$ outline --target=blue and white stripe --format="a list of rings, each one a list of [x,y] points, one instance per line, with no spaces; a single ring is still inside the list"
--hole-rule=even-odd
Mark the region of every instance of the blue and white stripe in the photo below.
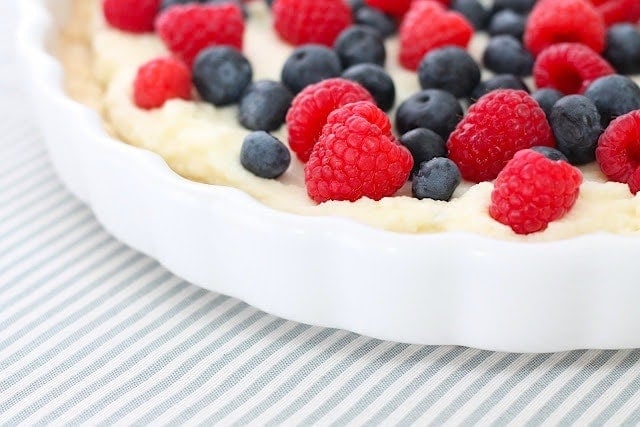
[[[12,50],[14,1],[0,2],[0,95],[0,326],[0,423],[8,425],[25,424],[302,424],[337,425],[390,424],[599,425],[640,424],[640,351],[581,351],[548,355],[503,354],[455,347],[422,347],[378,341],[342,331],[300,325],[270,316],[234,299],[203,291],[173,276],[154,261],[118,243],[101,228],[89,210],[66,192],[49,165],[41,137],[29,114]]]

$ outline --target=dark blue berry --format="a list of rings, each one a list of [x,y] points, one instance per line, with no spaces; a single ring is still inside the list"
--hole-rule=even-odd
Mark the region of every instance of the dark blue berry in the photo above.
[[[355,13],[354,19],[357,24],[366,26],[376,30],[380,33],[383,38],[387,38],[397,32],[397,24],[393,18],[376,9],[366,6],[358,9]]]
[[[518,76],[527,76],[531,75],[534,59],[530,52],[525,49],[521,42],[512,36],[508,35],[501,35],[490,38],[483,55],[483,62],[486,68],[496,73],[503,74],[512,74]]]
[[[532,97],[536,100],[545,113],[548,120],[549,119],[552,109],[556,102],[562,98],[563,94],[558,91],[554,89],[547,88],[543,88],[536,91],[532,93]]]
[[[417,173],[413,176],[412,187],[413,198],[421,199],[425,198],[442,201],[450,201],[461,180],[461,174],[456,164],[448,158],[438,157],[421,164]]]
[[[413,129],[418,128],[424,128],[431,129],[446,140],[450,134],[455,128],[458,122],[462,119],[463,113],[461,105],[453,95],[448,92],[437,89],[427,89],[413,95],[402,103],[399,107],[396,114],[396,126],[399,133],[404,134]]]
[[[245,19],[248,17],[248,11],[246,6],[242,0],[203,0],[205,1],[201,1],[201,3],[213,4],[218,5],[228,3],[234,4],[240,8],[242,12]]]
[[[358,64],[347,69],[342,75],[343,78],[357,82],[367,89],[374,98],[379,108],[385,111],[389,111],[395,103],[396,91],[394,83],[392,79],[384,69],[378,65],[372,64]]]
[[[240,160],[243,167],[258,177],[270,179],[274,179],[282,175],[289,167],[291,160],[291,156],[287,147],[275,137],[264,131],[251,132],[244,140],[241,150]]]
[[[536,0],[495,0],[493,6],[493,10],[497,12],[501,10],[508,9],[516,12],[522,14],[528,13],[532,9],[536,2]]]
[[[347,0],[347,2],[353,14],[359,10],[364,7],[366,7],[366,3],[365,0]]]
[[[334,51],[324,46],[312,44],[308,44],[297,48],[286,61],[283,67],[281,78],[283,83],[295,94],[299,93],[307,86],[329,78],[338,77],[342,71],[340,60]]]
[[[603,55],[620,74],[635,74],[640,73],[640,32],[636,26],[632,24],[617,24],[608,29],[606,41],[606,49]]]
[[[538,152],[546,157],[551,160],[557,161],[561,161],[570,162],[565,155],[557,149],[545,146],[536,146],[531,148],[531,150]]]
[[[401,144],[408,148],[414,160],[413,174],[418,171],[422,163],[437,157],[447,157],[447,152],[446,143],[441,136],[429,129],[423,128],[417,128],[406,133],[399,138]]]
[[[286,115],[293,99],[293,95],[284,85],[279,82],[265,80],[253,83],[247,90],[240,101],[239,110],[239,121],[245,127],[251,130],[273,131],[278,129],[285,121]]]
[[[599,114],[592,101],[582,95],[571,95],[561,98],[554,106],[549,121],[555,137],[558,150],[562,152],[572,164],[581,165],[595,161],[595,150],[602,131]]]
[[[252,69],[250,63],[238,50],[225,46],[205,49],[197,56],[193,68],[192,76],[193,82],[203,100],[218,106],[233,104],[239,100],[252,79]]]
[[[634,81],[627,77],[619,75],[611,75],[597,79],[589,86],[584,95],[590,99],[594,103],[600,114],[603,128],[606,128],[612,120],[631,111],[640,109],[640,89]]]
[[[488,19],[488,12],[478,0],[453,0],[451,4],[451,9],[460,13],[467,18],[467,19],[477,31],[482,29],[486,26]]]
[[[488,31],[491,36],[494,36],[504,34],[510,35],[521,41],[524,32],[526,21],[525,17],[509,9],[507,9],[496,13],[491,19],[488,27]]]
[[[379,32],[366,26],[359,25],[355,25],[344,30],[337,38],[334,45],[334,49],[340,60],[343,68],[347,68],[354,65],[366,63],[371,63],[384,66],[386,58],[386,52],[383,38]]]
[[[457,98],[468,96],[480,81],[481,73],[478,65],[466,50],[456,47],[446,47],[431,51],[424,57],[419,66],[418,73],[419,80],[422,88],[427,89],[431,88],[444,90],[452,94]]]
[[[523,81],[514,75],[508,74],[500,74],[480,83],[472,92],[470,97],[473,102],[482,96],[494,90],[501,89],[510,89],[523,90],[529,93],[529,89]]]

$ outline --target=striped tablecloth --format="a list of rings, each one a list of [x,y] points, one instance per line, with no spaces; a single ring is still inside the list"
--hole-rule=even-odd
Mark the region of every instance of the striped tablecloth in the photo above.
[[[0,122],[0,424],[148,424],[152,423],[291,424],[475,424],[640,424],[640,351],[581,351],[548,355],[505,354],[452,347],[420,347],[373,340],[347,332],[307,326],[278,319],[231,298],[202,290],[177,278],[153,261],[112,239],[96,221],[91,212],[65,190],[50,167],[39,131],[30,116],[13,54],[13,1],[0,1]]]

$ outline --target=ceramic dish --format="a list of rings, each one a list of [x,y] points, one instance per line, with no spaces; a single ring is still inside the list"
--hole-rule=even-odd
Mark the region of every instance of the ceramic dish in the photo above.
[[[22,0],[18,47],[32,97],[34,117],[41,125],[54,167],[71,192],[91,207],[99,221],[118,239],[158,260],[171,271],[198,286],[236,297],[274,315],[310,324],[343,329],[382,339],[419,344],[455,344],[486,349],[519,352],[546,352],[585,348],[640,348],[640,271],[634,258],[640,251],[640,239],[616,235],[595,234],[562,241],[534,243],[511,242],[460,233],[410,235],[382,231],[344,218],[299,216],[267,208],[235,188],[194,183],[175,174],[158,155],[109,138],[95,112],[71,100],[64,92],[62,67],[49,52],[56,26],[69,13],[66,0]]]

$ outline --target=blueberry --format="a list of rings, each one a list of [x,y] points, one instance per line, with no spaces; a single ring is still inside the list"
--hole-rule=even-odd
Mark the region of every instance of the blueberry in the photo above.
[[[640,89],[634,81],[627,77],[619,75],[610,75],[595,80],[587,89],[584,95],[593,101],[600,114],[603,128],[606,128],[611,121],[617,117],[634,110],[640,109]]]
[[[467,18],[467,19],[477,31],[483,29],[486,25],[488,18],[488,12],[478,0],[452,0],[451,9],[458,12]]]
[[[636,26],[632,24],[620,24],[612,26],[608,29],[606,41],[606,49],[603,56],[609,61],[620,74],[635,74],[640,73],[640,32]]]
[[[470,96],[473,102],[482,96],[496,89],[510,89],[523,90],[529,93],[529,90],[525,83],[520,79],[510,74],[500,74],[480,83],[472,92]]]
[[[507,9],[496,13],[491,19],[488,27],[488,31],[491,36],[505,34],[510,35],[521,41],[524,32],[526,21],[525,17],[511,10]]]
[[[366,3],[365,0],[347,0],[347,4],[348,4],[353,14],[359,10],[364,7],[366,7]]]
[[[494,0],[493,11],[498,11],[508,9],[518,13],[523,14],[528,13],[532,9],[536,2],[536,0]]]
[[[565,155],[557,149],[545,146],[536,146],[531,148],[531,150],[538,152],[546,157],[551,160],[557,161],[561,161],[570,162]]]
[[[444,90],[450,92],[456,97],[461,97],[468,96],[480,81],[481,75],[480,70],[478,65],[466,50],[456,47],[445,47],[431,51],[425,56],[419,66],[418,73],[419,80],[422,88],[427,89],[431,88]]]
[[[413,177],[412,186],[413,197],[420,199],[425,199],[425,198],[442,201],[450,201],[461,180],[461,175],[457,166],[454,162],[447,158],[438,157],[421,164],[418,171]]]
[[[384,66],[386,58],[386,52],[383,39],[379,32],[366,26],[359,25],[355,25],[344,30],[338,37],[335,42],[334,49],[340,60],[344,69],[354,65],[366,63],[371,63]]]
[[[266,80],[262,80],[254,83],[247,89],[240,102],[239,109],[239,121],[245,127],[251,130],[273,131],[278,129],[285,121],[286,115],[293,99],[291,92],[282,84],[278,82]]]
[[[278,139],[266,132],[262,131],[257,131],[251,133],[245,138],[241,149],[240,160],[243,167],[257,176],[262,178],[273,179],[282,175],[289,167],[291,160],[291,156],[287,147]]]
[[[296,95],[307,86],[329,78],[338,77],[342,71],[340,60],[334,51],[324,46],[312,44],[308,44],[297,48],[286,61],[282,70],[282,82]]]
[[[214,4],[218,5],[228,3],[234,4],[240,8],[242,12],[245,19],[248,17],[248,11],[246,5],[241,1],[243,0],[205,0],[200,2],[203,3]]]
[[[383,68],[378,65],[372,64],[358,64],[347,69],[342,75],[343,78],[359,83],[369,91],[374,98],[379,108],[385,111],[389,111],[393,106],[395,102],[396,91],[394,83],[390,76]]]
[[[160,4],[160,10],[163,10],[176,5],[182,5],[190,3],[198,3],[198,1],[196,0],[162,0]]]
[[[193,68],[192,76],[193,82],[203,100],[218,106],[222,106],[232,104],[238,101],[247,87],[252,82],[252,69],[250,63],[240,52],[233,48],[224,46],[205,49],[197,56]]]
[[[455,97],[448,92],[437,89],[427,89],[413,95],[403,102],[399,107],[396,114],[396,126],[400,134],[404,134],[413,129],[418,128],[426,128],[432,130],[446,140],[457,124],[462,119],[463,113],[461,106]]]
[[[447,151],[446,144],[441,136],[429,129],[423,128],[416,128],[406,133],[399,138],[401,144],[408,148],[412,155],[414,160],[414,164],[413,173],[416,173],[422,163],[437,157],[447,157]]]
[[[534,59],[530,52],[525,49],[520,41],[509,35],[500,35],[491,38],[485,49],[482,60],[486,68],[496,73],[511,74],[518,76],[526,76],[531,75]]]
[[[595,161],[595,151],[602,129],[600,122],[600,116],[592,101],[582,95],[571,95],[561,98],[554,106],[549,121],[555,137],[558,150],[562,152],[572,164],[581,165]]]
[[[363,25],[376,30],[380,33],[383,38],[387,38],[397,32],[397,24],[393,18],[376,9],[366,6],[357,10],[354,19],[357,24]]]
[[[552,109],[556,102],[562,98],[563,94],[558,91],[554,89],[548,88],[544,88],[536,91],[531,95],[538,103],[545,113],[549,120],[551,113]]]

